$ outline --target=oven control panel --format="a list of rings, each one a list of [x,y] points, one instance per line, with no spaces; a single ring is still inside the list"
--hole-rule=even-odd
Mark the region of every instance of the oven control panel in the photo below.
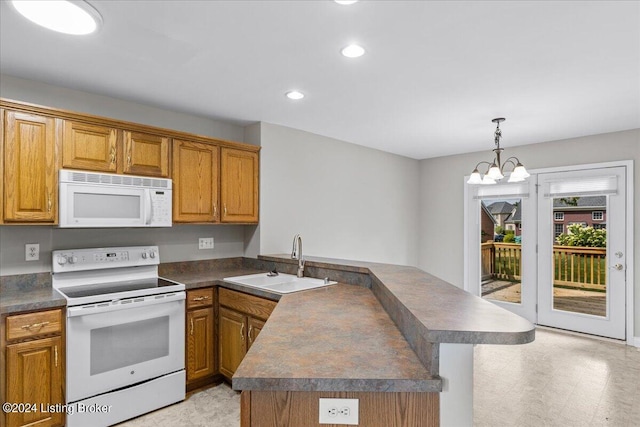
[[[60,272],[129,267],[148,265],[159,265],[159,254],[157,246],[123,247],[64,250],[53,251],[53,260],[52,271],[55,273]]]

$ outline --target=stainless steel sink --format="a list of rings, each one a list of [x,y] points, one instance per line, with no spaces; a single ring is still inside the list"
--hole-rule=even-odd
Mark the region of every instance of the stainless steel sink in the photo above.
[[[266,273],[248,275],[225,278],[223,280],[228,282],[257,288],[283,294],[307,290],[336,284],[337,282],[314,278],[305,277],[299,278],[294,275],[280,273],[275,276],[270,276]]]

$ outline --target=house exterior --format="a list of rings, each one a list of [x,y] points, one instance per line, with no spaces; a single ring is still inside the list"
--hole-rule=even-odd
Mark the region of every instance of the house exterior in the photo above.
[[[490,240],[493,240],[494,231],[496,224],[496,220],[485,205],[481,202],[481,243],[484,243]]]
[[[596,229],[606,229],[606,207],[607,201],[606,196],[588,196],[586,197],[564,198],[554,199],[553,205],[554,225],[554,236],[557,237],[561,234],[567,232],[567,227],[572,224],[581,224],[585,226],[590,226]]]
[[[517,203],[514,207],[513,213],[505,221],[505,228],[509,230],[514,230],[516,236],[520,236],[522,232],[521,211],[521,205]]]
[[[495,225],[498,226],[505,227],[505,222],[512,214],[514,210],[515,206],[509,202],[503,201],[495,202],[486,207],[495,219]]]

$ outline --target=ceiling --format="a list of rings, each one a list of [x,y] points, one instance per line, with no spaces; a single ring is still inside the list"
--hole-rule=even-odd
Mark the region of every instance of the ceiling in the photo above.
[[[640,128],[640,1],[363,1],[347,7],[328,1],[89,1],[103,15],[103,29],[90,36],[63,35],[32,25],[3,0],[0,11],[0,73],[244,125],[262,120],[418,159],[493,149],[493,117],[505,116],[502,145],[506,147],[636,128]],[[353,60],[340,55],[340,49],[353,41],[361,44],[368,53]],[[307,94],[303,100],[291,101],[283,95],[293,88]]]

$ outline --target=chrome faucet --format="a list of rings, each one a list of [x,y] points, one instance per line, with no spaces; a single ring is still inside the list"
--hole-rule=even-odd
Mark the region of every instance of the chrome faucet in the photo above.
[[[305,262],[303,257],[302,246],[302,238],[300,234],[296,234],[293,240],[293,244],[291,256],[292,259],[298,259],[298,264],[297,277],[303,277],[304,273],[304,264]]]

